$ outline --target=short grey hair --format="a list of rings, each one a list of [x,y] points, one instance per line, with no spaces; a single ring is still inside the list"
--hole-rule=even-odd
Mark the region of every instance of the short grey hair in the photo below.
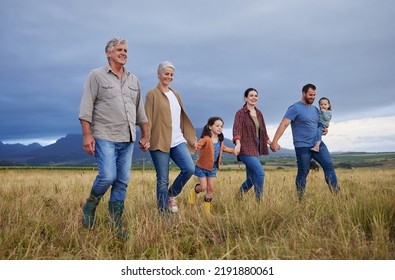
[[[105,49],[105,53],[109,52],[109,51],[111,52],[115,46],[122,44],[123,44],[127,46],[127,40],[123,38],[115,38],[115,37],[109,41],[106,45]]]
[[[158,73],[161,74],[166,70],[164,69],[171,68],[175,71],[175,68],[173,64],[169,61],[163,61],[165,62],[161,62],[158,67]]]

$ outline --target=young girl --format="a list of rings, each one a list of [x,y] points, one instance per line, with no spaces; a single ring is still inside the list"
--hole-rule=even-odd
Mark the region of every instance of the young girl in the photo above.
[[[329,123],[332,117],[331,105],[329,99],[325,97],[322,97],[319,101],[319,108],[320,106],[319,115],[319,122],[317,130],[316,140],[315,144],[311,149],[312,151],[319,152],[321,141],[322,143],[322,136],[323,128],[327,128],[329,127]]]
[[[197,194],[206,190],[206,195],[204,199],[204,211],[207,216],[211,218],[212,217],[211,210],[211,204],[213,196],[214,187],[215,187],[216,172],[219,167],[221,160],[222,152],[234,153],[234,149],[226,147],[224,144],[224,137],[222,133],[224,121],[219,117],[211,117],[205,126],[204,126],[201,138],[197,143],[196,150],[201,150],[195,165],[195,170],[194,174],[198,177],[199,183],[194,188],[190,190],[188,201],[193,206],[196,202]]]

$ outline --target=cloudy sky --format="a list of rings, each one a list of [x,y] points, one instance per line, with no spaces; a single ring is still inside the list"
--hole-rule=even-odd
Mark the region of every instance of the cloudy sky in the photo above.
[[[263,112],[271,138],[287,108],[301,98],[301,87],[308,82],[317,85],[317,97],[328,96],[332,102],[333,117],[329,133],[324,139],[331,151],[395,151],[395,2],[391,0],[334,0],[330,1],[296,0],[273,1],[265,0],[203,0],[131,1],[73,0],[55,1],[3,0],[0,12],[0,58],[1,62],[0,75],[1,90],[0,99],[0,141],[4,143],[26,143],[38,142],[45,145],[69,133],[80,133],[78,109],[85,79],[91,70],[106,63],[104,48],[108,40],[115,36],[127,38],[129,45],[129,56],[127,66],[140,80],[143,95],[157,84],[156,68],[162,60],[171,60],[177,69],[172,87],[180,92],[188,112],[196,127],[202,127],[210,116],[219,115],[225,120],[225,135],[230,138],[234,114],[243,104],[243,93],[247,87],[256,87],[259,93],[259,107]],[[292,148],[290,127],[279,142],[283,147]]]

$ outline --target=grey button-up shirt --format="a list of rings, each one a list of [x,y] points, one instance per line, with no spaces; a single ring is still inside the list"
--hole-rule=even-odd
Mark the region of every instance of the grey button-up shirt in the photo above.
[[[124,68],[124,73],[121,80],[116,76],[109,65],[92,70],[89,75],[85,85],[79,111],[79,119],[87,121],[91,124],[91,128],[93,137],[115,142],[128,142],[136,140],[136,125],[140,125],[148,122],[145,112],[143,102],[141,96],[138,78]]]

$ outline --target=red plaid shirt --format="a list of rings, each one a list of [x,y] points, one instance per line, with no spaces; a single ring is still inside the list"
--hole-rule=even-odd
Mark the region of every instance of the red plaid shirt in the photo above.
[[[233,141],[234,143],[239,139],[241,143],[240,155],[254,156],[263,155],[268,155],[269,153],[267,142],[269,139],[267,132],[265,123],[262,112],[256,108],[255,108],[260,127],[259,130],[259,135],[256,135],[256,127],[254,122],[246,105],[238,111],[237,111],[235,116],[233,128]],[[259,151],[257,140],[259,136]]]

